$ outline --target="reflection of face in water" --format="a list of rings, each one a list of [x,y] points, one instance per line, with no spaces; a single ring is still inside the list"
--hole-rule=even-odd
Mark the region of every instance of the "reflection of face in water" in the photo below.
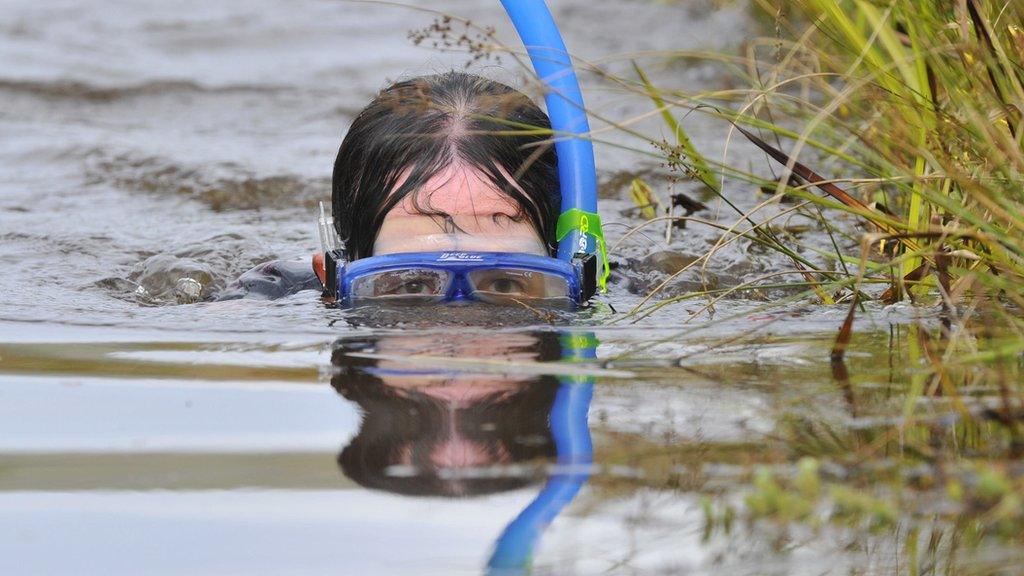
[[[512,376],[504,374],[463,374],[379,358],[365,358],[360,355],[395,356],[424,355],[435,357],[530,362],[558,360],[561,351],[557,334],[543,332],[530,334],[472,334],[455,343],[439,337],[400,336],[338,343],[331,359],[337,370],[331,385],[346,398],[359,404],[365,415],[359,433],[337,458],[344,474],[365,487],[412,495],[464,496],[509,490],[530,483],[535,476],[511,472],[510,465],[546,462],[556,454],[548,420],[558,386],[557,378],[546,376]]]

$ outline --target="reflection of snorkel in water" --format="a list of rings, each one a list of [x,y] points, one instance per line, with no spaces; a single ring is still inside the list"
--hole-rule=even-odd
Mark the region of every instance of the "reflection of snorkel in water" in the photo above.
[[[556,204],[539,200],[527,177],[542,154],[518,158],[526,148],[543,151],[552,141],[536,139],[536,129],[546,129],[547,119],[527,98],[507,87],[492,83],[478,92],[461,92],[454,100],[452,88],[433,77],[391,87],[358,116],[341,147],[335,166],[333,205],[335,215],[348,220],[330,222],[321,214],[320,227],[324,256],[316,263],[326,297],[347,306],[375,301],[440,303],[473,300],[491,303],[566,308],[585,303],[608,276],[607,257],[597,209],[597,187],[592,144],[584,138],[589,129],[580,89],[565,46],[543,0],[507,0],[502,2],[525,44],[539,78],[549,90],[546,99],[556,152],[560,197],[556,223],[546,215]],[[495,188],[493,202],[519,203],[518,215],[494,208],[489,216],[518,223],[527,215],[545,238],[557,242],[557,258],[535,248],[511,250],[502,243],[474,242],[458,218],[466,212],[480,222],[473,199],[460,209],[460,199],[474,195],[471,185],[453,197],[441,194],[438,209],[431,195],[425,203],[417,195],[440,175],[447,188],[454,178],[480,182],[481,171]],[[357,176],[366,170],[350,164],[350,159],[365,154],[353,144],[385,122],[391,131],[427,121],[409,140],[391,135],[391,147],[400,139],[405,149],[389,155],[389,159],[429,142],[410,169],[385,176],[374,188],[392,191],[395,198],[362,217],[376,227],[374,245],[353,236],[353,230],[366,227],[352,213],[366,204]],[[396,228],[414,215],[442,218],[444,234],[425,234],[411,226],[394,235]],[[481,152],[480,145],[494,146],[494,154],[517,159],[508,166]],[[473,146],[464,146],[467,133],[480,140]],[[437,136],[443,143],[439,146],[424,135]],[[441,126],[453,126],[448,132],[434,133]],[[430,240],[405,241],[409,235]],[[464,165],[474,170],[467,176]]]
[[[331,384],[348,399],[358,403],[365,414],[359,433],[342,451],[337,461],[345,474],[365,487],[408,495],[462,497],[517,489],[538,480],[549,463],[557,464],[538,496],[503,530],[488,566],[492,572],[524,570],[529,564],[533,548],[545,528],[587,480],[592,454],[587,419],[592,386],[589,378],[576,376],[514,376],[492,373],[461,373],[390,360],[431,350],[430,357],[475,358],[492,363],[496,359],[530,363],[593,357],[596,340],[589,334],[562,335],[544,332],[531,334],[513,333],[472,339],[460,344],[451,344],[440,351],[431,339],[399,336],[359,342],[340,342],[332,357],[336,372]]]
[[[588,413],[593,391],[593,379],[589,377],[562,376],[558,392],[550,413],[550,426],[556,447],[556,468],[540,493],[506,528],[498,540],[488,565],[490,575],[514,575],[528,572],[532,563],[534,548],[543,532],[565,506],[571,502],[588,479],[593,461],[593,449],[588,423]],[[596,358],[597,339],[591,334],[565,335],[562,342],[566,344],[562,357],[568,361]]]

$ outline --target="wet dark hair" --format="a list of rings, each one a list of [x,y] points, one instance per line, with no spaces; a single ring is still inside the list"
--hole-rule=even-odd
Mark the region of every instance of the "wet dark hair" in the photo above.
[[[461,437],[484,447],[496,465],[539,464],[550,462],[556,453],[548,419],[560,384],[556,377],[542,376],[523,381],[514,391],[496,394],[455,410],[448,404],[411,389],[398,390],[370,372],[377,361],[347,355],[351,352],[373,350],[375,342],[338,342],[332,355],[332,363],[337,371],[330,382],[336,391],[347,399],[357,403],[364,414],[358,435],[339,453],[338,464],[345,475],[363,487],[405,495],[463,497],[512,490],[543,479],[543,469],[527,466],[522,473],[459,477],[446,474],[453,471],[440,469],[429,459],[433,450],[447,441],[453,423]],[[538,354],[538,362],[560,357],[560,347],[555,334],[544,334],[530,349]],[[403,458],[409,458],[414,474],[393,474],[391,467],[403,463]]]
[[[477,170],[520,209],[515,216],[531,222],[553,255],[556,251],[555,226],[561,208],[556,157],[550,136],[550,122],[546,114],[526,96],[507,85],[478,76],[454,71],[401,81],[383,90],[354,120],[340,146],[334,165],[332,184],[333,219],[340,238],[345,240],[350,260],[370,256],[385,215],[411,193],[418,212],[442,218],[448,228],[453,225],[448,215],[432,209],[417,192],[431,178],[458,160]],[[502,169],[515,180],[521,191],[510,184]],[[396,185],[405,174],[407,178],[396,190]]]

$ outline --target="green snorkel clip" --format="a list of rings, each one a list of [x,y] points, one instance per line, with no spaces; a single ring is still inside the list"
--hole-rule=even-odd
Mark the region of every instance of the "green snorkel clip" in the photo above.
[[[587,212],[578,208],[571,208],[560,214],[556,228],[556,240],[560,242],[575,230],[580,232],[579,240],[580,244],[576,253],[587,253],[587,236],[593,237],[596,243],[601,260],[601,271],[597,278],[597,283],[602,293],[607,292],[607,279],[611,276],[606,244],[603,234],[600,216],[593,212]]]

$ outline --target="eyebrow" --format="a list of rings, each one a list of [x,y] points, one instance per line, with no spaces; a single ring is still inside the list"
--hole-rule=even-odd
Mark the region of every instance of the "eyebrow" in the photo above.
[[[509,214],[501,212],[492,213],[491,218],[493,223],[500,226],[498,219],[499,216],[503,216],[516,223],[522,223],[526,218],[525,212],[521,210],[516,214]]]
[[[464,233],[469,234],[466,230],[457,224],[453,215],[445,211],[432,208],[428,206],[421,206],[417,199],[413,197],[413,207],[418,215],[430,217],[444,233]],[[521,223],[527,218],[524,208],[520,206],[515,211],[495,211],[490,214],[491,222],[499,226],[498,217],[505,217],[516,223]],[[473,216],[475,221],[479,221],[480,217],[484,215],[474,211]],[[514,205],[510,203],[510,209]]]

